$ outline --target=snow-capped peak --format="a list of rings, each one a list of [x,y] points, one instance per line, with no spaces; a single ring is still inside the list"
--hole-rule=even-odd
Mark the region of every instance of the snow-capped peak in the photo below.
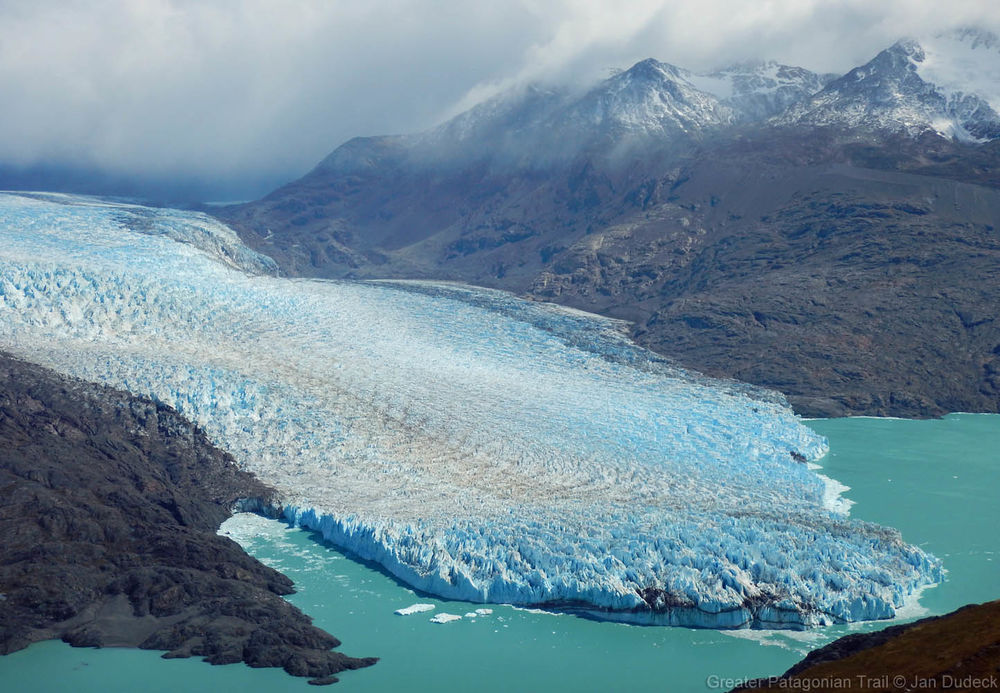
[[[688,79],[689,73],[681,68],[651,59],[646,59],[600,83],[573,105],[567,113],[567,121],[610,129],[651,133],[667,133],[671,132],[692,133],[731,122],[734,118],[731,109],[722,105],[717,97],[699,89]]]
[[[673,128],[689,132],[715,125],[764,120],[821,90],[830,79],[807,70],[770,61],[745,62],[712,72],[696,72],[648,58],[601,84],[592,92],[599,107],[591,112],[627,125],[652,131]]]
[[[978,29],[967,28],[944,32],[928,37],[902,39],[881,53],[868,63],[849,72],[810,100],[792,108],[779,122],[843,126],[895,131],[917,134],[929,130],[965,141],[982,141],[1000,137],[1000,41],[994,34]]]
[[[852,129],[899,132],[915,135],[930,131],[969,142],[1000,138],[1000,38],[984,30],[965,28],[918,39],[903,39],[840,78],[770,61],[745,62],[711,72],[697,72],[648,58],[587,88],[539,84],[523,85],[502,92],[430,130],[414,135],[360,139],[348,143],[329,156],[316,170],[337,173],[365,171],[382,164],[488,161],[497,166],[540,167],[573,159],[581,153],[605,150],[619,153],[638,143],[670,146],[703,138],[732,126],[766,121],[774,125],[834,126]]]
[[[531,165],[570,158],[598,143],[613,146],[634,136],[670,141],[676,138],[697,137],[703,132],[734,122],[733,111],[712,94],[697,88],[689,79],[691,73],[681,68],[652,59],[646,59],[587,88],[576,89],[537,84],[512,88],[486,100],[433,129],[409,138],[424,158],[442,155],[463,158],[488,156],[495,162],[514,162],[518,165]]]

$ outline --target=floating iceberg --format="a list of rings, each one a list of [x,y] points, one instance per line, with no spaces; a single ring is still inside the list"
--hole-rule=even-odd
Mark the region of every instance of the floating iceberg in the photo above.
[[[431,623],[436,623],[441,624],[461,620],[462,616],[453,614],[445,613],[440,613],[429,619]]]
[[[419,603],[396,610],[394,613],[398,615],[409,615],[431,611],[435,609],[435,605],[426,603]]]
[[[273,263],[243,246],[231,230],[204,215],[64,196],[0,195],[0,348],[74,376],[146,395],[179,409],[247,469],[278,490],[286,518],[383,567],[419,590],[449,598],[569,610],[634,622],[713,627],[790,627],[890,617],[912,591],[941,578],[938,561],[904,542],[896,531],[847,518],[833,509],[822,479],[802,461],[821,458],[827,443],[799,421],[776,394],[689,374],[628,342],[617,322],[484,290],[447,284],[331,282],[274,278]]]

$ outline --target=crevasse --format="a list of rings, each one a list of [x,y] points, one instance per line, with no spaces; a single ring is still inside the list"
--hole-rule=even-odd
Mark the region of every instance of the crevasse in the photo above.
[[[516,299],[503,293],[445,284],[397,282],[363,283],[279,279],[268,275],[274,264],[244,247],[231,230],[204,215],[52,195],[0,195],[0,347],[64,373],[130,390],[173,406],[200,426],[243,467],[278,489],[286,518],[369,560],[419,589],[446,597],[558,608],[634,622],[716,627],[792,627],[889,617],[916,588],[940,580],[940,564],[891,530],[851,519],[824,506],[824,482],[799,459],[820,459],[827,443],[803,425],[776,394],[689,374],[628,342],[616,321]]]

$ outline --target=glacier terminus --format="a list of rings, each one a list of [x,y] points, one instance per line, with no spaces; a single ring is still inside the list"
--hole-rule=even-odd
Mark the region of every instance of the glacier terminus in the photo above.
[[[830,499],[825,482],[807,463],[825,455],[826,441],[805,427],[777,393],[691,374],[630,343],[617,321],[515,298],[508,294],[449,283],[316,281],[277,278],[272,261],[242,245],[233,230],[202,214],[61,195],[4,194],[0,196],[0,349],[72,376],[120,388],[169,404],[200,426],[213,442],[278,492],[283,516],[388,571],[419,590],[449,598],[552,608],[636,623],[712,627],[802,627],[890,617],[916,589],[941,580],[942,565],[891,529],[851,519]]]

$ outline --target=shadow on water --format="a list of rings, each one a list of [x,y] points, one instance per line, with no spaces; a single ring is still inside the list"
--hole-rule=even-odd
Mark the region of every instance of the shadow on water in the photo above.
[[[597,608],[585,602],[569,602],[530,604],[510,604],[494,602],[473,602],[448,598],[424,591],[402,580],[380,564],[334,544],[324,537],[321,532],[296,525],[281,516],[276,516],[261,512],[254,512],[259,516],[278,521],[288,528],[302,532],[304,536],[325,550],[332,552],[356,563],[390,580],[395,586],[413,593],[416,598],[467,604],[474,606],[490,605],[495,606],[511,606],[517,608],[535,610],[556,615],[570,615],[589,621],[600,623],[615,623],[632,626],[656,628],[657,624],[633,623],[610,617],[602,617]]]
[[[254,512],[262,517],[279,521],[287,527],[303,533],[307,538],[325,549],[363,566],[387,578],[397,586],[413,593],[419,598],[426,599],[443,600],[440,596],[425,592],[405,582],[393,574],[380,564],[365,558],[349,550],[336,545],[324,538],[321,532],[311,529],[301,527],[290,522],[284,517],[277,517],[260,512]],[[476,602],[466,602],[472,604]]]

